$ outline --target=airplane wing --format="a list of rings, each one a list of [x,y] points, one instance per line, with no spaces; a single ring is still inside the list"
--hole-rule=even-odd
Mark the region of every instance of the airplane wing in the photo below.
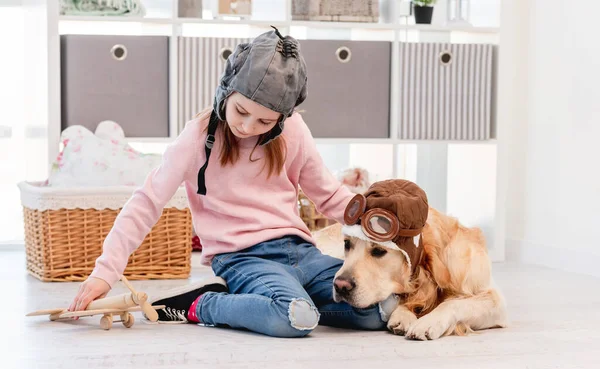
[[[97,315],[104,314],[119,314],[126,311],[127,310],[119,309],[100,309],[98,310],[90,310],[78,311],[68,312],[60,315],[59,319],[60,318],[80,317]]]
[[[25,316],[32,316],[49,315],[63,312],[67,310],[63,308],[59,308],[57,309],[53,309],[41,310],[29,313]]]
[[[134,312],[143,310],[139,306],[135,306],[127,309],[107,309],[89,310],[68,312],[61,314],[59,318],[79,317],[108,314],[120,314],[126,312]],[[161,309],[165,307],[165,305],[158,306],[153,306],[154,309]]]

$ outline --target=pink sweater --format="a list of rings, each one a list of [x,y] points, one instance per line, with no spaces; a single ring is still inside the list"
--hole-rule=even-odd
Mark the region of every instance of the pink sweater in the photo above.
[[[286,120],[283,136],[287,145],[287,155],[283,171],[267,180],[267,169],[261,171],[265,160],[250,161],[249,156],[257,138],[244,139],[240,143],[240,158],[235,165],[220,166],[219,157],[222,142],[218,131],[206,173],[207,196],[197,195],[197,176],[199,169],[205,162],[204,144],[208,119],[198,118],[187,123],[182,133],[165,151],[161,165],[150,173],[142,187],[137,190],[123,208],[104,242],[102,255],[97,259],[95,268],[91,276],[103,279],[111,286],[118,281],[126,266],[129,257],[139,246],[161,215],[163,208],[181,185],[185,185],[193,220],[193,224],[203,246],[202,263],[208,266],[215,254],[236,251],[250,247],[264,241],[288,235],[297,235],[309,242],[314,243],[311,233],[299,216],[297,205],[298,185],[315,204],[318,211],[342,223],[344,209],[354,194],[337,180],[324,165],[309,129],[297,112]],[[258,146],[253,154],[253,160],[264,155],[263,147]]]

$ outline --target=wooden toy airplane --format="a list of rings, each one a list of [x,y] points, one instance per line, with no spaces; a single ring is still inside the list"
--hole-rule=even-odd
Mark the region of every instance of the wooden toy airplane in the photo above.
[[[138,311],[143,311],[146,316],[150,321],[155,322],[158,320],[158,314],[155,310],[164,308],[166,306],[151,306],[147,301],[148,297],[146,293],[136,291],[126,278],[122,275],[121,280],[131,292],[92,301],[85,310],[69,312],[67,308],[43,310],[38,311],[27,314],[27,316],[32,316],[49,315],[49,320],[54,321],[61,319],[99,315],[104,315],[100,320],[100,325],[102,329],[108,330],[112,327],[112,323],[122,322],[126,328],[132,327],[134,323],[134,318],[131,312]],[[114,315],[120,316],[121,320],[116,321],[112,319]]]

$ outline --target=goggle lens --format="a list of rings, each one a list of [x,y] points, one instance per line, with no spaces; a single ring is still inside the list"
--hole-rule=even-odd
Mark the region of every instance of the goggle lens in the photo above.
[[[354,196],[347,206],[345,211],[344,218],[346,224],[356,224],[361,216],[362,216],[365,210],[366,206],[366,198],[362,195],[358,194]]]
[[[399,230],[399,222],[393,213],[383,209],[372,209],[363,215],[362,228],[366,235],[376,241],[380,241],[381,242],[393,240],[396,236]]]
[[[392,228],[392,221],[386,217],[385,216],[375,215],[369,219],[370,227],[375,233],[383,235],[389,234]]]

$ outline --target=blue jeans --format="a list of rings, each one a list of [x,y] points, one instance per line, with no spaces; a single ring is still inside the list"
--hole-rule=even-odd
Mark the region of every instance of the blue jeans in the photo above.
[[[228,283],[229,293],[208,292],[203,295],[197,307],[196,313],[203,324],[209,326],[221,326],[248,330],[276,337],[301,337],[307,335],[319,324],[343,328],[374,330],[385,329],[386,324],[380,313],[379,304],[365,309],[354,308],[346,303],[334,303],[333,298],[333,277],[342,264],[341,260],[323,254],[313,245],[295,236],[291,236],[264,242],[241,251],[217,255],[211,263],[214,274],[223,278]]]

